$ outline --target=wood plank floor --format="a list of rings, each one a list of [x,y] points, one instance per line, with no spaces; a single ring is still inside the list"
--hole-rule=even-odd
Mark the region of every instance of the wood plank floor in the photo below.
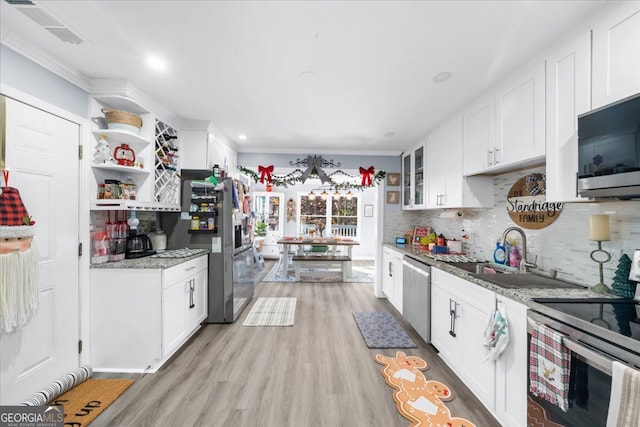
[[[352,316],[355,311],[391,311],[419,348],[401,350],[424,359],[431,365],[424,376],[445,383],[454,391],[455,399],[447,404],[453,415],[469,419],[479,427],[499,425],[472,394],[439,359],[433,347],[425,343],[387,301],[373,297],[373,283],[286,283],[262,282],[257,285],[254,299],[235,324],[207,324],[184,346],[182,350],[155,374],[136,375],[136,381],[126,392],[92,423],[92,427],[115,426],[206,426],[217,427],[352,426],[408,427],[411,423],[398,413],[392,395],[393,389],[386,384],[373,357],[378,353],[393,355],[396,349],[368,349]],[[242,323],[256,298],[261,297],[297,297],[295,325],[291,327],[243,327]],[[373,264],[355,261],[354,266],[369,266]],[[263,274],[269,271],[272,261],[267,261]],[[93,377],[118,377],[98,373]]]

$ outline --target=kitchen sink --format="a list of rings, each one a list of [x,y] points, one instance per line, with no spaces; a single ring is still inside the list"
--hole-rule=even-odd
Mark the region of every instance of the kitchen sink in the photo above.
[[[530,288],[553,289],[562,288],[585,289],[586,287],[574,284],[553,278],[532,273],[505,274],[485,273],[472,273],[471,276],[481,279],[504,288],[509,288],[513,289],[520,288]]]
[[[486,262],[455,262],[451,263],[446,263],[457,268],[459,268],[472,273],[476,273],[478,266],[484,267],[493,271],[498,274],[520,274],[519,269],[503,265]],[[489,274],[494,274],[492,273],[486,273]]]

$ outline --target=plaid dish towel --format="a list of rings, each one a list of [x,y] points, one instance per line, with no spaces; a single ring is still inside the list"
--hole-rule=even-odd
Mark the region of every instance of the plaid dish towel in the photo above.
[[[530,392],[535,396],[548,401],[559,407],[566,412],[568,408],[568,399],[570,372],[570,353],[562,343],[562,335],[554,330],[538,323],[532,330],[530,345],[530,364],[529,368],[530,386]]]

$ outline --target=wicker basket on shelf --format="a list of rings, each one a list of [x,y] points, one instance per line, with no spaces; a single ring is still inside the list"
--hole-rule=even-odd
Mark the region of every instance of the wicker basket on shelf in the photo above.
[[[133,126],[139,129],[142,127],[142,119],[139,115],[132,113],[120,110],[110,109],[102,109],[102,110],[108,123],[115,123],[128,125]]]

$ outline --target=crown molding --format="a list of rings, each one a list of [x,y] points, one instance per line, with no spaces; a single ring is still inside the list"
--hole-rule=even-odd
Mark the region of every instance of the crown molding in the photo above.
[[[77,70],[64,64],[58,59],[43,51],[39,48],[28,42],[11,30],[5,26],[0,29],[0,43],[17,52],[23,56],[64,79],[84,90],[90,92],[90,78]]]

